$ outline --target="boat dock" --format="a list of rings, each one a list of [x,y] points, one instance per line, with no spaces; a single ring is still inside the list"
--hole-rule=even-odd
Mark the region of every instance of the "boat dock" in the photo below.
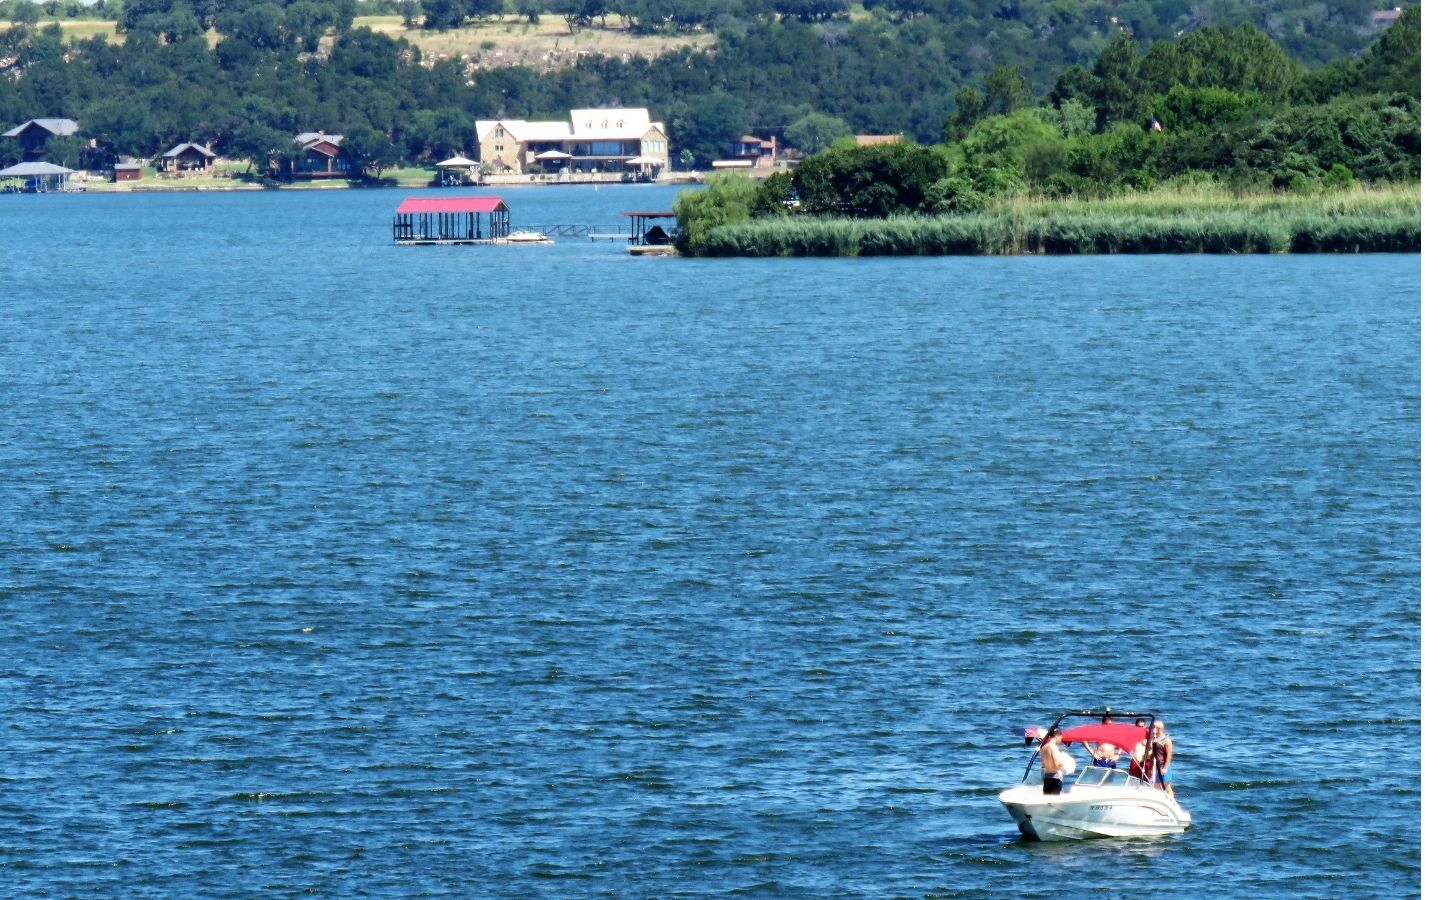
[[[509,208],[500,197],[470,197],[418,198],[405,198],[396,211],[392,226],[394,244],[405,246],[504,243],[510,235]]]
[[[674,253],[675,230],[671,225],[676,214],[666,211],[620,213],[631,221],[629,231],[603,229],[599,226],[570,223],[550,225],[512,225],[509,208],[500,197],[409,197],[396,210],[392,226],[394,244],[402,246],[533,243],[552,243],[556,237],[585,238],[592,242],[628,242],[631,255],[670,255]]]

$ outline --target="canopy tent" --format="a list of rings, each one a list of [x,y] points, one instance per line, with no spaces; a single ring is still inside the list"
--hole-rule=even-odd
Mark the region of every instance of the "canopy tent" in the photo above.
[[[626,160],[624,164],[634,166],[662,165],[664,161],[652,156],[644,155]]]
[[[478,162],[462,156],[456,156],[445,160],[436,164],[436,168],[468,168],[481,166],[482,164]]]
[[[1061,741],[1068,744],[1078,742],[1108,743],[1127,753],[1147,737],[1147,729],[1133,724],[1113,722],[1109,723],[1090,723],[1062,730],[1060,737]]]
[[[534,158],[537,160],[561,160],[574,158],[571,154],[558,150],[549,150],[536,154]]]

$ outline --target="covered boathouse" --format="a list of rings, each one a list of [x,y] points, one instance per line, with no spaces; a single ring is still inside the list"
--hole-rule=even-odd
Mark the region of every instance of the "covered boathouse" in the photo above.
[[[396,210],[393,225],[393,240],[396,245],[427,245],[500,243],[508,239],[510,232],[509,208],[500,197],[461,197],[425,198],[409,197]]]
[[[672,255],[676,252],[674,245],[679,233],[670,223],[674,222],[676,215],[673,211],[628,211],[621,214],[630,219],[629,252],[632,256],[651,255]]]

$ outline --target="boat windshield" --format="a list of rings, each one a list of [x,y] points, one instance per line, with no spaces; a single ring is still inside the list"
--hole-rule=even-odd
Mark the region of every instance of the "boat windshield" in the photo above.
[[[1077,787],[1081,786],[1100,787],[1139,787],[1145,783],[1141,780],[1129,775],[1126,771],[1115,769],[1091,766],[1087,766],[1079,772],[1073,784]]]

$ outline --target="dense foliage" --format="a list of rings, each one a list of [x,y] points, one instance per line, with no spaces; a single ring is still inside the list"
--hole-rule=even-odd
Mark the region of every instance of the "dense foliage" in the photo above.
[[[742,197],[730,190],[721,215],[707,208],[703,193],[676,206],[692,252],[738,252],[720,239],[717,224],[734,225],[749,219],[836,217],[871,219],[917,214],[958,215],[980,211],[1000,199],[1026,196],[1101,197],[1164,184],[1218,185],[1233,190],[1282,190],[1301,195],[1348,189],[1357,183],[1414,182],[1420,177],[1419,8],[1411,10],[1361,57],[1308,74],[1254,27],[1208,28],[1140,50],[1130,38],[1116,38],[1092,65],[1066,71],[1044,102],[1028,105],[1014,89],[1014,71],[987,80],[985,92],[960,89],[947,129],[949,142],[929,149],[912,144],[864,147],[843,143],[803,160],[794,170],[777,173]],[[773,224],[744,234],[786,235],[785,226]],[[707,227],[690,233],[687,217],[698,214]],[[1044,241],[1052,249],[1065,241],[1052,232]],[[829,224],[820,231],[849,234],[845,227]]]
[[[1147,105],[1173,81],[1188,89],[1153,111],[1212,120],[1287,91],[1320,105],[1339,95],[1403,92],[1404,74],[1394,65],[1355,66],[1347,59],[1375,38],[1371,3],[1358,0],[1212,0],[1208,3],[1095,0],[1022,0],[998,4],[966,0],[623,0],[106,0],[84,8],[75,0],[0,0],[0,18],[22,23],[0,33],[0,123],[51,116],[75,118],[102,153],[149,156],[183,139],[212,144],[221,153],[251,157],[285,149],[295,132],[313,130],[367,135],[372,158],[441,159],[473,142],[472,120],[498,115],[552,119],[577,106],[643,105],[668,126],[676,150],[708,161],[739,133],[782,134],[792,146],[816,151],[843,133],[903,133],[926,144],[965,134],[981,117],[1029,106],[1049,84],[1060,105],[1069,98],[1094,111],[1099,129],[1152,111]],[[503,12],[531,17],[559,13],[575,29],[602,27],[675,34],[708,28],[717,37],[713,51],[682,50],[653,59],[586,56],[574,67],[545,75],[523,67],[477,70],[459,58],[424,59],[414,45],[354,26],[358,15],[396,12],[429,29],[450,29]],[[36,25],[42,14],[63,18],[106,16],[125,35],[121,44],[99,35],[67,44],[56,27]],[[1216,75],[1223,88],[1207,82],[1209,70],[1186,70],[1185,58],[1234,61]],[[1215,23],[1252,25],[1245,31],[1205,28]],[[1161,44],[1173,47],[1174,61],[1155,54]],[[1334,63],[1310,75],[1305,67]]]

